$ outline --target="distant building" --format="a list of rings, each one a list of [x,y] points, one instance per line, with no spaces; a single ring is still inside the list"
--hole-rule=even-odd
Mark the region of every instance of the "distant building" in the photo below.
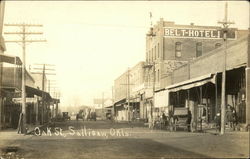
[[[125,72],[114,81],[114,102],[115,116],[116,114],[118,120],[126,120],[124,121],[132,120],[132,118],[143,118],[143,117],[145,113],[144,105],[143,101],[145,92],[145,70],[144,68],[145,62],[139,62],[139,63],[127,71]],[[129,106],[128,108],[128,104],[129,102]]]
[[[34,78],[35,82],[34,87],[38,88],[38,89],[42,90],[43,86],[43,74],[41,73],[31,73],[31,76]],[[44,81],[44,91],[47,91],[48,93],[47,85],[48,81],[46,76],[45,74]]]
[[[113,105],[113,100],[110,98],[104,98],[106,99],[98,98],[94,98],[93,102],[94,104],[94,108],[96,109],[100,109],[110,107],[114,106]]]

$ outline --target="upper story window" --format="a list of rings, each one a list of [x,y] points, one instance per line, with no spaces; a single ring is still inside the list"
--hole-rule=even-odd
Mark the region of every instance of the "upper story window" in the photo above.
[[[217,48],[221,47],[222,44],[220,43],[216,43],[215,46],[215,48]]]
[[[196,43],[196,57],[202,56],[202,44],[203,43],[200,42]]]
[[[175,56],[177,57],[181,57],[182,43],[180,42],[176,42],[175,45]]]

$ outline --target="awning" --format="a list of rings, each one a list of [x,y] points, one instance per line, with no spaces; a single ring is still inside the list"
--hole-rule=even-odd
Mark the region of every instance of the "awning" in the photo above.
[[[22,65],[22,62],[19,57],[15,56],[8,55],[0,53],[0,62],[3,62],[13,64]]]
[[[6,49],[6,48],[3,36],[0,34],[0,50],[1,50],[5,51]]]
[[[115,102],[114,105],[117,106],[118,106],[125,103],[126,102],[126,98],[124,98],[120,100]]]
[[[45,100],[49,101],[53,100],[52,99],[49,93],[43,91],[32,87],[26,86],[26,92],[28,97],[30,97],[36,95],[42,97],[46,98],[45,99]]]
[[[53,98],[52,101],[54,104],[59,103],[60,103],[60,99]]]
[[[196,87],[201,86],[207,83],[212,82],[210,83],[215,83],[215,79],[216,75],[211,74],[207,74],[209,75],[206,75],[195,78],[188,80],[178,83],[177,83],[173,85],[171,85],[165,88],[166,89],[170,91],[168,92],[175,92],[180,90],[184,90]]]

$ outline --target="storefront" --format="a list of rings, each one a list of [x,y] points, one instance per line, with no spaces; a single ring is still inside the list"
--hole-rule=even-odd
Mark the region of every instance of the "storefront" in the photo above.
[[[210,126],[215,122],[215,117],[217,113],[221,113],[221,97],[222,77],[222,73],[218,73],[214,74],[210,74],[178,83],[174,85],[168,87],[165,89],[169,90],[170,101],[169,105],[171,105],[174,107],[185,107],[190,109],[192,115],[194,128],[197,129],[198,123],[201,119],[203,123],[203,127]],[[240,66],[242,67],[231,69],[226,72],[226,110],[230,105],[236,112],[236,124],[246,124],[246,115],[245,92],[246,87],[245,82],[245,66]],[[227,118],[226,121],[227,124]]]

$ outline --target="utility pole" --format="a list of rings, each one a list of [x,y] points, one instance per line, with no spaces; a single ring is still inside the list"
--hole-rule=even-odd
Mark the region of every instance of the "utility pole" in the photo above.
[[[48,80],[47,89],[50,95],[51,93],[52,95],[51,91],[52,93],[51,89],[57,86],[56,83],[57,85],[56,80]]]
[[[46,40],[31,40],[27,39],[27,36],[44,34],[41,32],[34,32],[28,31],[28,28],[35,27],[41,27],[44,25],[36,24],[28,24],[22,23],[24,24],[5,24],[5,26],[14,27],[18,27],[22,30],[15,32],[5,32],[5,34],[12,35],[17,35],[21,36],[21,39],[17,40],[13,40],[7,41],[4,42],[21,43],[22,49],[22,88],[22,111],[20,116],[22,123],[21,121],[21,125],[19,125],[19,128],[21,128],[21,133],[26,133],[26,94],[25,86],[26,80],[25,82],[26,64],[26,47],[27,43],[38,42],[46,42]]]
[[[32,74],[42,74],[42,92],[43,90],[42,95],[42,110],[41,121],[43,125],[44,123],[44,113],[45,101],[44,97],[45,99],[44,92],[46,91],[45,88],[45,81],[46,75],[57,75],[54,73],[47,73],[46,71],[50,70],[51,71],[55,71],[55,69],[50,68],[46,68],[46,66],[54,66],[56,65],[46,64],[33,64],[38,66],[39,66],[39,65],[43,67],[41,68],[32,68],[35,70],[42,70],[42,72],[32,72]]]
[[[225,132],[225,123],[226,105],[226,97],[225,99],[226,93],[226,69],[227,51],[227,34],[229,30],[229,26],[230,24],[234,24],[233,22],[229,22],[228,19],[227,15],[228,13],[228,4],[226,1],[225,8],[225,16],[223,21],[219,21],[218,23],[223,25],[222,32],[223,32],[224,48],[224,56],[223,63],[222,80],[222,84],[221,101],[221,132],[219,132],[223,135]]]
[[[128,86],[127,84],[128,88],[128,121],[130,121],[130,71],[128,67],[128,71],[127,74],[128,72],[127,76],[128,80]]]
[[[104,92],[102,92],[102,110],[103,120],[104,118]]]
[[[153,118],[153,106],[155,107],[155,85],[156,81],[155,83],[156,79],[156,76],[155,78],[156,74],[155,71],[156,73],[155,68],[155,62],[153,62],[153,105],[152,107],[151,105],[151,115]]]
[[[125,84],[119,84],[122,85],[126,85],[127,87],[127,96],[128,106],[127,109],[129,113],[130,110],[129,106],[130,104],[130,85],[135,85],[131,83],[130,82],[130,70],[128,67],[127,76],[127,83]],[[128,121],[130,121],[129,116],[127,113],[128,117]]]
[[[112,116],[114,117],[115,116],[115,104],[114,104],[114,86],[113,85],[111,89],[112,89],[112,104],[113,104],[113,115]],[[112,113],[111,113],[112,114]],[[114,119],[114,118],[113,119]]]
[[[154,98],[155,94],[155,62],[153,61],[152,63],[148,63],[143,67],[146,68],[152,69],[153,73],[153,91],[152,104],[149,105],[151,105],[150,110],[151,108],[150,113],[152,119],[153,117],[153,107],[155,104]],[[156,34],[153,32],[154,30],[152,22],[152,16],[153,18],[151,11],[150,13],[150,22],[151,20],[150,27],[150,32],[147,34],[146,34],[149,38],[150,36],[150,41],[151,43],[154,36],[155,38]],[[151,79],[148,80],[151,81]]]

